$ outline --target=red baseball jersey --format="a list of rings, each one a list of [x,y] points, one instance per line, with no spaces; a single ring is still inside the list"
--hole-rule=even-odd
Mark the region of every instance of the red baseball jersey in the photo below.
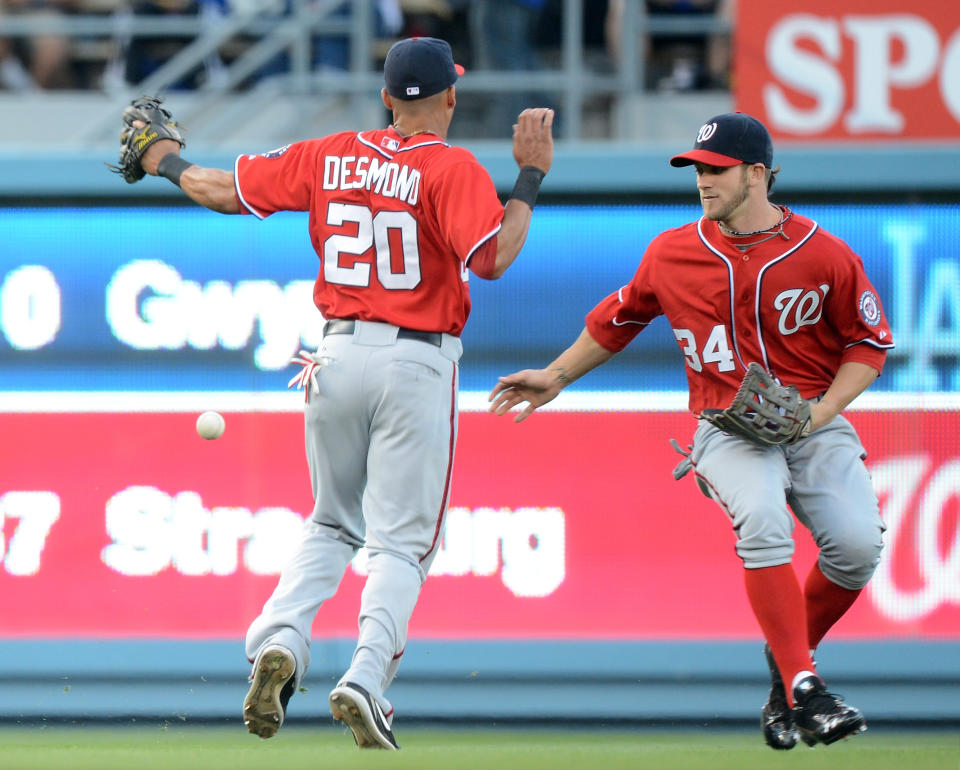
[[[384,322],[407,328],[460,335],[469,314],[468,268],[479,250],[494,243],[504,212],[491,178],[469,151],[449,145],[431,133],[406,138],[392,128],[361,133],[345,132],[293,144],[262,155],[243,155],[236,160],[235,183],[241,210],[263,218],[279,211],[308,211],[310,239],[321,263],[314,290],[314,301],[324,317]]]
[[[662,233],[650,243],[631,282],[599,303],[586,317],[587,330],[599,344],[612,351],[620,351],[658,315],[665,314],[686,360],[691,410],[697,415],[703,408],[725,408],[731,402],[750,362],[759,362],[783,383],[796,386],[805,398],[820,395],[830,386],[841,363],[854,360],[881,370],[888,350],[895,346],[879,298],[865,274],[861,259],[841,240],[821,229],[816,222],[785,210],[790,215],[779,235],[741,250],[736,244],[745,240],[726,237],[716,222],[705,219]]]

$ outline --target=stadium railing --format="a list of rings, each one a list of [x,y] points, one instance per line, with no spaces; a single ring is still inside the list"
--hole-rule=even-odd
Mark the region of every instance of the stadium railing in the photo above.
[[[43,33],[68,37],[79,57],[116,59],[124,40],[155,36],[183,39],[186,45],[138,83],[106,82],[90,97],[102,99],[104,92],[118,109],[142,93],[162,93],[228,46],[236,54],[196,89],[203,103],[178,116],[185,122],[196,121],[212,104],[227,98],[234,104],[265,65],[281,54],[287,54],[288,65],[283,73],[269,77],[272,93],[291,96],[313,95],[330,100],[347,100],[351,122],[361,125],[382,83],[380,65],[391,40],[374,37],[374,4],[358,0],[292,0],[289,13],[279,14],[271,3],[250,4],[247,11],[217,14],[147,16],[133,14],[122,4],[80,5],[81,11],[118,6],[113,10],[47,17],[0,15],[0,38],[29,38]],[[654,37],[729,35],[729,21],[717,15],[647,15],[642,3],[626,2],[619,34],[617,61],[599,71],[585,61],[583,18],[584,0],[562,0],[562,39],[556,66],[521,72],[474,70],[457,87],[462,92],[499,94],[535,90],[555,96],[565,115],[559,130],[562,139],[585,139],[585,113],[597,97],[608,97],[616,106],[642,100],[645,75],[644,40]],[[311,59],[311,40],[318,35],[342,38],[350,43],[348,69],[334,72],[314,69]],[[106,109],[104,120],[87,135],[91,145],[114,139],[116,110]],[[613,116],[609,130],[611,139],[628,138],[637,127]],[[63,99],[61,91],[31,92],[32,101]],[[349,16],[335,15],[348,8]]]

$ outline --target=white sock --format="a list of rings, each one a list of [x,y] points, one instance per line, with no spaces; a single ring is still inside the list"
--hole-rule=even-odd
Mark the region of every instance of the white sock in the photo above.
[[[793,679],[791,686],[791,692],[796,688],[800,681],[808,677],[812,676],[816,677],[815,673],[807,670],[803,670],[798,672]]]

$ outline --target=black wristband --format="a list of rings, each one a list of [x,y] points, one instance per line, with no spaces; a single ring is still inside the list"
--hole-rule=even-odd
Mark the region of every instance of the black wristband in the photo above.
[[[545,174],[542,170],[534,166],[525,166],[520,169],[514,188],[510,195],[510,199],[516,199],[526,203],[533,209],[536,201],[540,186]]]
[[[157,168],[157,174],[169,180],[179,187],[182,173],[194,164],[181,158],[177,152],[170,152],[159,161]]]

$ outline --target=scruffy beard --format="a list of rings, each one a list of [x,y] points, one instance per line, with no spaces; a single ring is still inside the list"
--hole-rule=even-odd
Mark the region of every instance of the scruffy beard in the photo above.
[[[704,213],[707,219],[724,223],[728,220],[741,205],[746,201],[749,196],[749,186],[747,181],[746,166],[741,177],[741,184],[735,193],[733,198],[722,208],[709,214],[704,209]]]

